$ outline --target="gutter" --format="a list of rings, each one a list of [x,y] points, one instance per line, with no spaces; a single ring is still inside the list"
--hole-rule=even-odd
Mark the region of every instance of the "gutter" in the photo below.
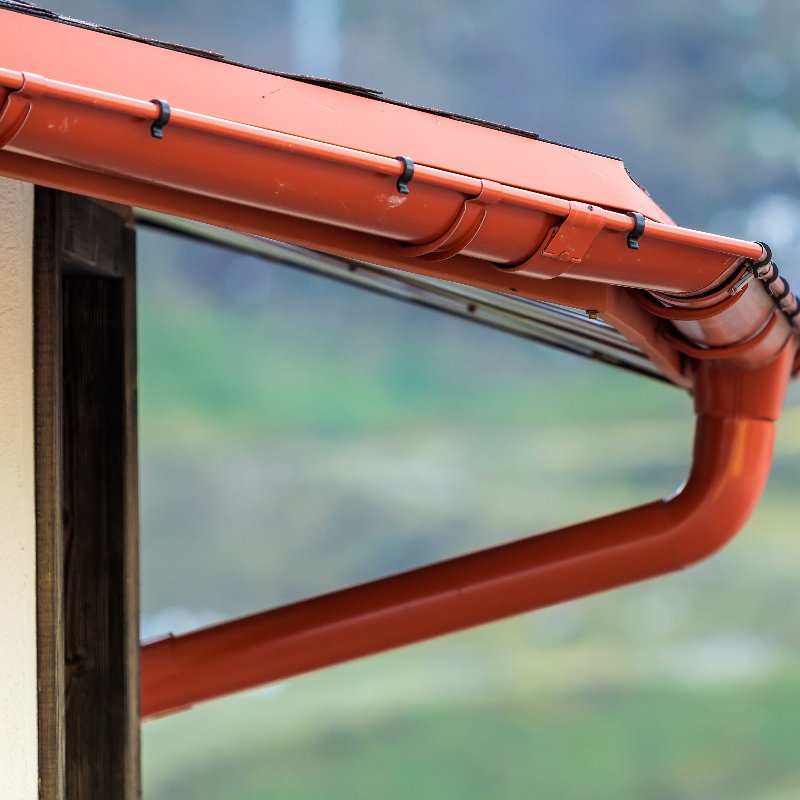
[[[76,167],[86,176],[86,188],[91,188],[91,176],[123,177],[130,184],[141,182],[251,207],[389,240],[398,256],[405,261],[438,262],[462,255],[477,259],[488,273],[500,268],[495,279],[501,285],[503,269],[545,279],[561,276],[674,293],[707,292],[743,259],[761,259],[762,245],[684,228],[640,217],[644,228],[635,242],[648,242],[646,260],[628,238],[638,226],[637,209],[614,210],[412,162],[413,156],[373,153],[171,107],[166,101],[126,97],[14,70],[0,69],[0,145],[7,153]]]
[[[685,486],[671,497],[619,513],[192,633],[142,646],[142,716],[147,719],[203,700],[680,569],[713,553],[741,528],[760,496],[770,465],[774,428],[790,376],[800,368],[797,300],[779,276],[766,245],[682,228],[647,217],[637,209],[614,208],[414,162],[413,153],[373,152],[312,138],[173,107],[168,102],[112,93],[10,69],[0,69],[0,174],[262,235],[345,257],[490,290],[557,303],[601,315],[645,351],[669,380],[694,392],[697,421],[693,467]]]
[[[575,289],[578,281],[654,292],[661,305],[700,308],[710,317],[719,315],[708,298],[725,292],[744,296],[742,275],[754,264],[771,266],[763,244],[710,234],[649,219],[636,210],[611,209],[417,163],[410,157],[379,154],[171,107],[167,101],[128,97],[0,67],[0,168],[5,174],[95,196],[248,231],[332,253],[506,293],[519,292],[538,300],[544,285],[564,278]],[[784,317],[749,365],[774,355],[798,322],[798,304],[787,288],[780,301]],[[737,309],[739,318],[753,319],[754,293],[750,292]],[[673,339],[666,338],[674,351],[687,352]],[[738,342],[749,339],[737,328]],[[686,385],[678,374],[669,378]],[[688,312],[677,310],[672,320]]]

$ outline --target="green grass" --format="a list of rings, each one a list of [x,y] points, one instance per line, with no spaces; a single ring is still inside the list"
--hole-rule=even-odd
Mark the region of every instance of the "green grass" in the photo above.
[[[302,736],[281,734],[284,721],[271,715],[266,701],[260,722],[241,714],[239,729],[223,728],[216,749],[196,752],[194,761],[149,774],[146,797],[171,799],[262,798],[382,798],[397,800],[408,798],[602,798],[762,798],[779,789],[788,797],[800,790],[796,709],[800,700],[800,680],[785,673],[757,683],[690,690],[659,685],[576,685],[566,691],[550,692],[531,687],[517,694],[498,689],[480,696],[448,697],[422,705],[415,703],[380,714],[324,717]],[[188,724],[179,734],[184,752],[191,750],[192,736]],[[153,734],[152,746],[159,747],[158,734]]]

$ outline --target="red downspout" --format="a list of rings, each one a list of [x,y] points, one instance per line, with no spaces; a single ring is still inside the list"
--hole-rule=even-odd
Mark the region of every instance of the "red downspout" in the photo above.
[[[279,608],[181,636],[163,639],[142,647],[142,715],[144,719],[188,707],[194,703],[255,686],[677,570],[710,555],[727,542],[745,523],[762,493],[771,462],[774,428],[797,349],[793,339],[770,364],[751,371],[731,371],[710,363],[698,365],[695,383],[697,421],[693,464],[687,484],[673,496],[612,515]]]
[[[614,515],[345,590],[142,648],[142,713],[145,718],[217,696],[675,570],[712,553],[740,529],[760,495],[768,471],[774,426],[797,350],[798,304],[778,278],[763,245],[686,229],[648,219],[633,209],[608,208],[418,163],[409,186],[408,166],[389,153],[362,150],[177,108],[166,116],[164,102],[113,94],[0,67],[0,171],[14,177],[249,230],[327,251],[508,293],[556,277],[644,289],[652,294],[635,293],[653,316],[669,320],[662,329],[645,332],[682,353],[693,383],[698,417],[693,468],[685,488],[672,497]]]

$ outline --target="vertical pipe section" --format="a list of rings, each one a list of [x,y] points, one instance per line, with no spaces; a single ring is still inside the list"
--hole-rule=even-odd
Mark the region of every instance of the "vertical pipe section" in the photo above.
[[[761,495],[771,460],[775,420],[779,413],[795,350],[793,344],[769,365],[747,372],[730,371],[712,364],[700,364],[696,378],[696,406],[698,414],[693,465],[687,484],[674,496],[608,516],[272,610],[177,637],[169,637],[142,647],[142,718],[168,713],[205,700],[673,571],[712,554],[741,528]]]

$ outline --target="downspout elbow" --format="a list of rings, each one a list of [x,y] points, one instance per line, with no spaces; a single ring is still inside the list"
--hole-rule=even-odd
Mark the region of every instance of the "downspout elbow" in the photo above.
[[[795,353],[795,345],[787,345],[777,359],[759,369],[737,372],[708,362],[699,366],[694,380],[698,417],[693,468],[685,487],[672,498],[386,578],[146,646],[142,650],[142,717],[147,718],[183,708],[193,703],[499,619],[678,570],[715,552],[741,528],[761,495],[770,464],[774,428]]]
[[[761,497],[771,466],[776,421],[779,415],[796,352],[794,340],[787,344],[773,361],[755,370],[734,370],[715,363],[700,364],[695,378],[695,400],[697,419],[692,468],[687,482],[665,505],[674,546],[675,568],[683,568],[710,556],[732,539],[745,524]]]
[[[703,416],[697,419],[694,461],[691,475],[682,489],[665,503],[669,521],[668,529],[674,544],[675,569],[685,568],[712,555],[730,541],[743,527],[758,503],[766,483],[771,462],[774,437],[774,421]]]

